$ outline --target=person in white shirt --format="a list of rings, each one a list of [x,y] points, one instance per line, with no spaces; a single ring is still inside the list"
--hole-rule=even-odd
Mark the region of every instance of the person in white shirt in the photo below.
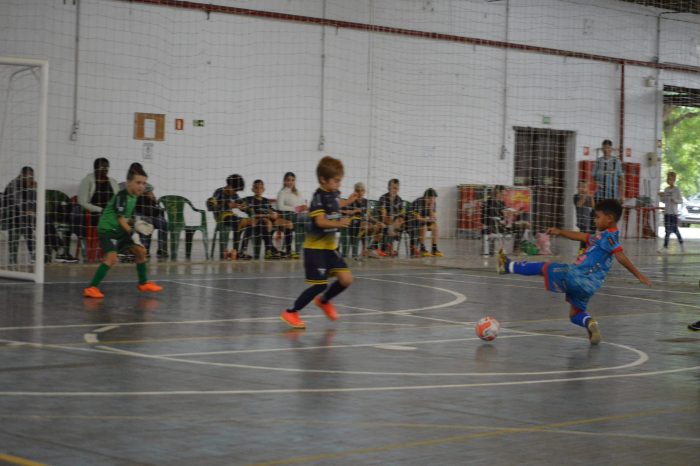
[[[276,203],[277,210],[282,218],[292,222],[294,226],[295,251],[291,251],[291,230],[285,233],[285,249],[291,258],[298,258],[303,248],[305,226],[308,220],[308,208],[306,201],[296,187],[296,175],[292,172],[288,172],[284,174],[283,183],[283,187],[279,192],[277,196]]]
[[[678,239],[681,251],[684,251],[684,243],[678,228],[678,217],[679,211],[677,206],[683,202],[680,190],[675,184],[677,176],[675,172],[668,172],[667,177],[667,186],[664,191],[659,193],[660,199],[665,204],[664,211],[664,218],[665,234],[663,247],[659,252],[664,253],[668,251],[668,246],[671,233],[675,233]]]

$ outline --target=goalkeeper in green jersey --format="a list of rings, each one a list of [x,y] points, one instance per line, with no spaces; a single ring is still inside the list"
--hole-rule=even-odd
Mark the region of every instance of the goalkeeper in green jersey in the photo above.
[[[98,225],[98,235],[103,254],[103,259],[91,282],[89,287],[84,289],[83,295],[88,298],[102,299],[105,295],[97,288],[112,266],[118,262],[118,252],[130,252],[134,255],[139,279],[138,290],[142,292],[160,292],[163,288],[147,279],[146,262],[146,251],[141,243],[139,234],[150,235],[153,231],[153,225],[139,219],[134,219],[134,210],[137,199],[145,190],[147,179],[147,175],[141,167],[134,167],[128,172],[126,187],[111,198],[100,217]]]

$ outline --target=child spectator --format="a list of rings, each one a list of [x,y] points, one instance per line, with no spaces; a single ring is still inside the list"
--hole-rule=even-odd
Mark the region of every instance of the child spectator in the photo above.
[[[298,259],[303,247],[304,233],[304,229],[308,219],[308,208],[305,200],[297,189],[295,184],[296,178],[294,172],[288,172],[284,175],[283,182],[283,186],[277,195],[276,206],[281,219],[288,221],[293,224],[293,230],[286,229],[284,242],[285,246],[285,253],[294,259]],[[292,236],[292,231],[294,232],[295,242],[295,251],[291,250]]]
[[[355,201],[348,204],[342,210],[343,215],[351,217],[351,223],[348,228],[348,235],[350,243],[349,251],[343,251],[353,257],[358,258],[359,256],[357,249],[358,245],[358,240],[363,242],[363,255],[374,255],[378,256],[377,246],[381,241],[384,225],[373,217],[369,209],[369,202],[365,197],[366,189],[364,183],[358,181],[354,186],[354,192],[357,197]]]
[[[342,216],[340,209],[357,200],[357,194],[353,193],[347,200],[340,201],[338,192],[344,173],[343,163],[339,160],[328,156],[321,159],[317,167],[317,175],[319,187],[314,194],[310,207],[310,224],[305,238],[304,249],[304,264],[306,280],[311,286],[302,292],[293,305],[281,313],[281,319],[291,327],[299,329],[305,328],[305,324],[297,313],[312,301],[324,312],[328,319],[335,320],[339,317],[331,300],[352,284],[352,274],[337,250],[336,232],[338,228],[347,228],[352,219]],[[337,276],[337,281],[327,287],[329,276]]]
[[[585,241],[587,245],[585,252],[579,256],[574,264],[565,264],[545,262],[532,263],[511,261],[501,248],[499,252],[498,272],[525,275],[540,275],[544,277],[545,288],[553,292],[566,293],[566,299],[571,305],[569,314],[571,322],[587,329],[591,345],[597,345],[601,339],[599,327],[596,321],[586,312],[588,301],[602,285],[609,271],[613,257],[642,283],[651,286],[651,282],[639,271],[625,255],[619,242],[619,232],[616,227],[622,212],[622,206],[617,199],[606,199],[595,203],[595,220],[598,233],[593,236],[589,233],[562,230],[558,228],[549,228],[548,233],[576,241]]]
[[[443,253],[438,250],[438,228],[436,216],[436,203],[437,193],[433,188],[429,188],[425,191],[423,196],[416,199],[412,202],[409,215],[408,230],[411,235],[411,256],[418,257],[422,256],[426,257],[430,256],[443,257]],[[431,252],[428,252],[425,247],[425,239],[428,230],[431,230],[431,239],[432,245]]]
[[[153,230],[153,226],[141,220],[134,221],[134,211],[138,197],[144,192],[147,180],[147,176],[142,168],[138,167],[128,172],[126,189],[118,192],[106,205],[100,217],[97,229],[100,243],[104,256],[102,261],[91,282],[89,287],[84,289],[83,295],[88,298],[102,299],[105,295],[97,288],[110,269],[118,260],[118,253],[128,251],[134,255],[138,276],[138,290],[142,292],[160,292],[163,288],[147,279],[146,260],[146,250],[140,243],[140,234],[150,235]]]
[[[664,191],[658,194],[665,205],[664,210],[664,218],[665,234],[663,246],[659,251],[661,253],[667,253],[671,233],[674,233],[677,237],[681,251],[684,251],[684,243],[678,228],[678,205],[683,203],[683,199],[680,190],[675,184],[677,177],[676,173],[671,171],[667,175],[667,186]]]
[[[573,197],[573,201],[576,208],[576,225],[580,232],[585,233],[595,233],[594,222],[594,218],[592,214],[594,206],[593,196],[589,193],[588,182],[584,180],[580,180],[578,184],[578,192]],[[586,247],[586,242],[581,242],[580,245],[581,253]]]
[[[398,194],[400,186],[399,179],[391,179],[388,183],[388,192],[382,195],[379,200],[379,204],[381,220],[386,226],[384,243],[381,248],[389,255],[397,255],[393,249],[393,242],[398,240],[404,225],[405,219],[405,207],[402,199]]]
[[[482,220],[482,241],[484,245],[482,252],[483,255],[493,255],[495,247],[492,235],[501,233],[504,225],[504,213],[506,206],[503,199],[505,187],[501,185],[496,185],[492,190],[491,195],[487,197],[482,206],[481,212]]]
[[[220,256],[221,259],[235,258],[248,260],[252,257],[245,253],[245,248],[241,247],[240,241],[242,232],[250,234],[250,222],[245,211],[247,207],[244,200],[240,199],[238,192],[243,190],[245,186],[245,182],[241,175],[237,174],[232,174],[227,177],[225,186],[217,189],[207,203],[209,210],[213,211],[216,222],[220,225],[220,235],[222,235],[223,241],[221,241]],[[232,232],[233,237],[232,242],[233,248],[230,252],[227,248],[227,236],[229,231]]]
[[[265,189],[263,181],[258,179],[253,182],[252,192],[255,194],[244,199],[250,218],[250,223],[253,233],[254,238],[262,238],[266,250],[265,255],[265,259],[279,259],[283,257],[280,251],[275,248],[272,242],[272,232],[273,224],[282,226],[285,230],[290,230],[293,228],[291,222],[279,218],[277,212],[273,209],[269,200],[263,196]],[[255,259],[258,259],[258,251],[255,251]]]

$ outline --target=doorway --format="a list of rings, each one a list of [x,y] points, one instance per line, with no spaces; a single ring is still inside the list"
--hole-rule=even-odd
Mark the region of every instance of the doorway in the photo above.
[[[567,161],[573,154],[575,132],[569,131],[535,128],[515,127],[514,180],[514,185],[530,188],[532,195],[531,227],[533,232],[541,232],[550,227],[563,228],[570,223],[566,200],[573,195],[574,165],[567,172]]]

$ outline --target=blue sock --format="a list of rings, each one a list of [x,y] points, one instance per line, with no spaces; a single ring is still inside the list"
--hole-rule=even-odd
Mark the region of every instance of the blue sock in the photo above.
[[[589,319],[592,319],[590,315],[584,311],[581,311],[576,314],[570,317],[571,322],[577,325],[582,327],[587,328],[587,323]]]
[[[315,297],[326,289],[326,284],[316,284],[304,290],[294,303],[293,307],[287,309],[287,311],[292,312],[296,312],[302,309],[315,298]]]
[[[506,267],[510,267],[509,272],[522,275],[542,275],[543,269],[545,262],[528,262],[524,261],[520,262],[512,262],[508,261],[506,264]]]

